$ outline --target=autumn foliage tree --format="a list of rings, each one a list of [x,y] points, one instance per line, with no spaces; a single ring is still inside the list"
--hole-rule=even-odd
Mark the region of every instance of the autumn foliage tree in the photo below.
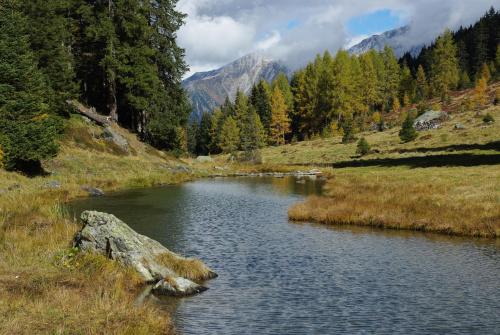
[[[290,130],[290,120],[287,114],[287,106],[285,100],[279,87],[275,87],[272,94],[271,99],[272,120],[271,121],[271,139],[275,145],[281,145],[285,144],[285,136]]]

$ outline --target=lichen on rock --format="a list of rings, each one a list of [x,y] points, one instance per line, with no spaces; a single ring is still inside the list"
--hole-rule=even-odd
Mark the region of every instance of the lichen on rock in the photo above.
[[[94,211],[86,211],[80,216],[84,226],[77,234],[74,239],[74,245],[83,251],[102,254],[127,266],[134,268],[141,276],[145,283],[154,284],[153,292],[166,295],[185,296],[203,292],[206,288],[195,282],[217,277],[215,273],[200,261],[182,257],[172,252],[153,239],[137,233],[125,223],[113,215]],[[182,276],[187,274],[193,274],[189,279]],[[183,269],[183,274],[178,273],[179,269]]]

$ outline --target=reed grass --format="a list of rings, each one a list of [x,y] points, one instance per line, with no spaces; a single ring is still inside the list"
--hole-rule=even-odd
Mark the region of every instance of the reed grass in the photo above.
[[[289,219],[299,221],[308,221],[336,225],[357,225],[396,229],[405,229],[454,235],[493,238],[500,237],[500,169],[496,166],[477,166],[479,167],[431,168],[416,169],[402,168],[363,168],[334,170],[334,177],[329,180],[325,187],[325,197],[312,197],[289,208]]]
[[[214,278],[215,273],[202,262],[198,259],[188,258],[181,257],[172,253],[163,253],[156,258],[162,264],[173,270],[176,274],[182,277],[198,282]]]
[[[174,173],[170,168],[184,163],[139,142],[133,135],[121,130],[123,136],[128,138],[131,148],[130,153],[120,152],[93,136],[100,129],[73,118],[61,144],[61,151],[57,157],[42,164],[50,174],[44,177],[29,178],[16,173],[0,170],[0,334],[173,334],[174,330],[169,315],[148,303],[138,306],[134,304],[135,297],[141,288],[139,279],[134,272],[100,256],[77,254],[71,247],[72,238],[80,227],[68,214],[65,204],[72,199],[87,195],[80,186],[88,185],[110,191],[133,187],[144,187],[182,182],[196,177],[197,173]],[[60,188],[51,188],[47,185],[52,181],[60,182]],[[193,259],[190,264],[199,265]]]

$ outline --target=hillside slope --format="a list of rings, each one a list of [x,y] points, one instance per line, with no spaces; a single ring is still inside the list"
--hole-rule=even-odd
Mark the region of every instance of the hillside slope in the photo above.
[[[423,46],[422,44],[412,44],[411,39],[408,35],[410,31],[410,26],[404,26],[399,28],[387,31],[381,34],[373,35],[363,40],[359,43],[353,46],[348,50],[351,54],[358,55],[364,54],[370,50],[382,51],[386,45],[391,47],[398,58],[403,56],[406,52],[410,52],[414,56],[418,55]],[[432,41],[432,37],[428,39]]]
[[[113,125],[113,132],[128,141],[128,152],[105,138],[104,129],[85,121],[78,115],[67,122],[66,134],[60,141],[61,146],[59,155],[42,163],[48,175],[31,178],[12,172],[0,171],[0,334],[174,334],[169,315],[148,304],[137,306],[134,301],[141,288],[139,279],[136,274],[103,257],[79,254],[71,247],[71,240],[80,226],[65,207],[65,203],[74,198],[89,195],[83,187],[97,187],[107,191],[133,187],[142,187],[181,182],[195,177],[197,172],[182,162],[138,141],[134,135]]]
[[[182,82],[190,97],[193,109],[192,119],[200,119],[203,112],[211,112],[215,106],[222,105],[227,96],[233,101],[238,89],[249,95],[252,85],[263,79],[270,82],[281,72],[288,74],[289,70],[285,66],[278,62],[266,58],[258,54],[249,54],[219,69],[207,72],[197,73]]]

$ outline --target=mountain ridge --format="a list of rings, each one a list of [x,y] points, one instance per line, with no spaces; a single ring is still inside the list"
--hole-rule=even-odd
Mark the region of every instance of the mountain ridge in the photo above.
[[[183,81],[182,84],[188,93],[192,104],[193,110],[190,118],[199,120],[204,112],[210,112],[216,107],[222,104],[227,97],[234,101],[238,89],[249,95],[254,84],[263,79],[270,82],[280,73],[283,72],[288,75],[290,71],[283,63],[271,59],[257,53],[253,53],[244,56],[226,65],[214,70],[203,72],[198,72]]]
[[[408,52],[415,56],[417,55],[424,46],[424,44],[420,44],[412,45],[407,42],[410,40],[409,35],[412,28],[408,25],[390,30],[380,34],[376,34],[362,40],[362,41],[348,49],[349,53],[356,55],[361,55],[371,50],[382,51],[386,45],[390,46],[394,51],[395,55],[399,58]]]

